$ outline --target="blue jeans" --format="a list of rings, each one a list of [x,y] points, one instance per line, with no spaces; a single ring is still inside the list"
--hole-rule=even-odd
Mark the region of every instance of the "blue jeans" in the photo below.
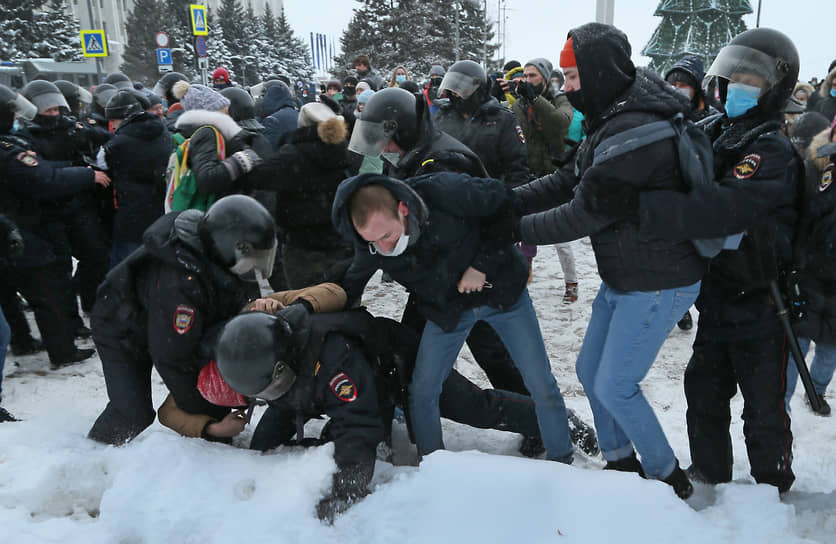
[[[482,320],[491,325],[501,338],[518,368],[535,404],[537,419],[548,459],[569,463],[573,460],[573,447],[569,434],[565,404],[552,372],[535,312],[528,291],[524,290],[513,306],[504,311],[487,306],[481,306],[469,309],[463,313],[455,330],[446,333],[430,320],[425,325],[419,346],[415,368],[409,388],[409,408],[414,436],[420,454],[425,455],[444,448],[440,418],[439,401],[442,385],[449,374],[470,331],[477,321]]]
[[[675,456],[653,411],[643,394],[639,385],[649,370],[667,336],[684,313],[694,302],[699,292],[700,282],[685,287],[649,292],[628,292],[618,291],[602,283],[592,307],[592,314],[576,364],[577,375],[589,400],[602,453],[606,461],[616,461],[632,454],[634,445],[640,454],[643,468],[648,477],[661,479],[670,475],[676,465]]]
[[[0,400],[2,400],[2,388],[3,372],[7,350],[11,337],[11,331],[3,313],[2,308],[0,308]]]
[[[836,370],[836,345],[830,344],[816,343],[814,358],[809,368],[810,375],[816,392],[823,396]],[[794,359],[790,353],[787,369],[787,386],[785,400],[787,410],[789,410],[790,400],[796,387],[799,375]],[[804,338],[798,338],[802,353],[806,356],[812,340]]]

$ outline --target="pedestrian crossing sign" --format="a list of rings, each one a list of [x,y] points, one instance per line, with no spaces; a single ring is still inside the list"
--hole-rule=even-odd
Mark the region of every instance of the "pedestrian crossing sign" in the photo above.
[[[80,32],[83,57],[108,57],[107,46],[107,42],[104,30],[84,30]]]
[[[193,31],[193,35],[200,36],[204,36],[208,35],[208,26],[206,18],[206,5],[190,4],[191,19]]]

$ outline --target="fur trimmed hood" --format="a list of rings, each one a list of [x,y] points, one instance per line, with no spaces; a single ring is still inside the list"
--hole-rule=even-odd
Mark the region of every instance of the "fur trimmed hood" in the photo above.
[[[189,110],[180,115],[176,122],[175,127],[184,134],[191,135],[199,126],[209,125],[213,126],[220,131],[225,139],[230,139],[239,133],[242,129],[229,115],[218,112],[213,112],[205,110]]]
[[[317,134],[322,141],[327,144],[338,144],[345,141],[348,136],[348,132],[346,124],[341,117],[334,117],[321,122],[317,126]]]
[[[830,161],[829,156],[821,157],[817,157],[817,153],[819,148],[830,143],[830,137],[831,129],[827,128],[816,135],[812,140],[807,150],[807,155],[814,163],[817,169],[821,172],[827,165]]]

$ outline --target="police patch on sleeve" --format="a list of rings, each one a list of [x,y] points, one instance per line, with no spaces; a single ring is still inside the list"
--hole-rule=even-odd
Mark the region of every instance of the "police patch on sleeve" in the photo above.
[[[746,155],[739,163],[737,163],[734,168],[734,174],[737,179],[747,179],[752,177],[757,171],[761,163],[762,159],[761,155],[754,153]]]
[[[17,159],[25,165],[28,166],[33,167],[38,165],[38,161],[36,157],[28,152],[22,152],[17,155]]]
[[[828,189],[832,183],[833,179],[834,171],[836,171],[836,164],[830,162],[825,168],[823,172],[820,180],[819,191],[822,192]]]
[[[519,124],[517,124],[515,128],[519,138],[522,143],[525,144],[526,142],[525,136],[523,130]]]
[[[193,324],[195,311],[191,307],[184,305],[178,305],[175,310],[173,325],[176,332],[181,335],[189,331]]]
[[[345,402],[353,402],[357,397],[357,389],[354,383],[344,372],[340,372],[331,379],[329,383],[330,389],[337,398]]]

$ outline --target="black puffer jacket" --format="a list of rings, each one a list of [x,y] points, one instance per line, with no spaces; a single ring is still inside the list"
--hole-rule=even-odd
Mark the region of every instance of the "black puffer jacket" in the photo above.
[[[504,181],[512,187],[529,181],[528,153],[521,127],[516,118],[507,108],[502,107],[495,98],[490,97],[471,118],[465,119],[449,104],[442,105],[433,118],[437,128],[455,138],[468,147],[479,157],[490,176]]]
[[[640,191],[668,189],[685,192],[686,186],[680,177],[674,140],[664,140],[623,155],[597,166],[592,166],[595,149],[604,139],[629,129],[672,117],[679,112],[688,114],[689,101],[654,73],[643,70],[636,72],[630,60],[630,47],[625,35],[611,26],[590,23],[570,32],[581,78],[587,139],[582,142],[569,164],[552,174],[515,189],[524,216],[521,223],[522,241],[531,244],[559,243],[590,236],[601,278],[610,286],[621,291],[648,291],[673,288],[693,284],[703,276],[705,264],[689,241],[640,240],[637,216],[626,212],[616,216],[606,216],[591,212],[589,200],[596,184],[618,182],[632,185]]]
[[[106,161],[118,209],[114,220],[113,239],[117,241],[141,242],[142,232],[164,213],[163,201],[165,193],[164,174],[172,148],[171,136],[161,118],[145,111],[126,119],[121,123],[114,136],[104,147]]]
[[[242,129],[229,115],[202,110],[190,110],[179,116],[176,123],[177,128],[183,136],[190,138],[188,163],[194,174],[198,190],[204,193],[213,193],[219,198],[232,194],[251,194],[260,184],[260,176],[265,174],[264,167],[257,167],[252,171],[236,177],[227,165],[219,158],[215,132],[208,125],[216,128],[220,133],[227,159],[237,152],[250,147],[263,159],[269,156],[272,151],[266,139],[261,135]]]
[[[394,280],[406,287],[415,298],[420,313],[446,331],[454,329],[465,309],[485,305],[500,309],[508,308],[517,301],[527,282],[527,265],[521,253],[511,245],[498,249],[486,249],[480,237],[480,222],[510,204],[510,193],[500,180],[476,178],[451,172],[441,172],[412,178],[405,182],[373,174],[365,174],[345,180],[339,187],[333,207],[332,219],[339,233],[356,247],[354,259],[344,278],[344,286],[350,300],[359,298],[368,280],[376,270],[381,269],[389,273]],[[409,245],[404,253],[394,258],[370,253],[368,244],[356,232],[350,218],[348,204],[351,197],[359,188],[368,184],[381,184],[408,206]],[[457,292],[457,284],[469,265],[483,272],[493,286],[478,293],[465,294]]]
[[[299,128],[292,132],[290,143],[283,145],[270,161],[269,170],[274,173],[265,188],[276,191],[276,221],[286,236],[286,243],[302,248],[331,249],[342,247],[346,244],[330,223],[331,207],[338,187],[341,181],[357,172],[347,153],[347,130],[343,121],[335,117],[313,126]]]

